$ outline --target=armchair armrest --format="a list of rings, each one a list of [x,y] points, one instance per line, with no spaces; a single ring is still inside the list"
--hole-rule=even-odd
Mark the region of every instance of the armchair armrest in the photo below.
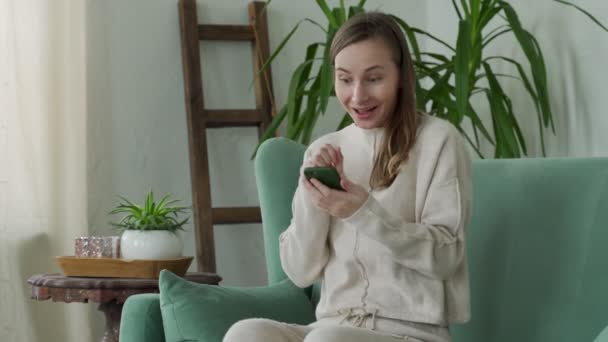
[[[160,298],[158,294],[141,294],[130,296],[126,301],[123,307],[120,325],[120,333],[119,340],[122,342],[165,342],[165,338],[161,313],[160,302]]]

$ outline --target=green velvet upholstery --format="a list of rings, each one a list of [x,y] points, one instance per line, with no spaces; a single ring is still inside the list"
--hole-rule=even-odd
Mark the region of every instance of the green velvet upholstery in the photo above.
[[[165,342],[160,305],[160,298],[158,294],[139,294],[141,295],[132,296],[127,299],[123,307],[120,325],[120,341]]]
[[[474,167],[474,214],[467,232],[472,300],[472,320],[467,324],[453,329],[454,341],[592,341],[608,322],[608,209],[608,159],[523,159],[476,161]]]
[[[472,220],[467,232],[472,301],[472,320],[465,325],[450,327],[455,342],[550,341],[587,341],[608,342],[608,330],[598,337],[608,322],[608,157],[584,159],[528,159],[475,161],[473,167],[474,206]],[[276,286],[286,277],[280,267],[277,237],[290,222],[292,197],[296,186],[304,147],[283,138],[274,138],[261,145],[255,162],[256,176],[262,214],[269,284]],[[148,329],[163,333],[159,307],[151,310],[150,305],[160,306],[158,297],[137,295],[129,298],[123,310],[121,342],[157,341],[145,337],[142,332]],[[165,324],[165,330],[175,329],[169,324]],[[174,331],[166,331],[167,336],[173,336]],[[211,338],[205,342],[220,341]]]

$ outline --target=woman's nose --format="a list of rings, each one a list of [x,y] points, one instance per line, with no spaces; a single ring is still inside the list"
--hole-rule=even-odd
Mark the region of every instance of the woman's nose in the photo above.
[[[353,102],[358,103],[362,103],[366,101],[368,97],[368,93],[364,85],[360,83],[356,83],[354,88],[353,91]]]

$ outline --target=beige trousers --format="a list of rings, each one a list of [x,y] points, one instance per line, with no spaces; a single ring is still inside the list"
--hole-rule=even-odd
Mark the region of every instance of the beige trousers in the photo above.
[[[367,341],[382,342],[396,342],[401,341],[424,342],[452,342],[447,328],[433,325],[375,317],[371,320],[358,321],[354,322],[343,317],[333,317],[325,318],[306,326],[286,323],[265,319],[256,318],[239,321],[232,326],[224,337],[223,342],[363,342]]]

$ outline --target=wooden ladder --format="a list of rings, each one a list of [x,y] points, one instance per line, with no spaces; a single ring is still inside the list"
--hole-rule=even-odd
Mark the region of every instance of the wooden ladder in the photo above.
[[[257,76],[263,64],[269,57],[269,50],[267,20],[264,9],[265,2],[251,1],[248,6],[250,25],[203,25],[198,23],[196,9],[196,0],[178,0],[180,24],[184,82],[189,144],[189,151],[192,192],[193,220],[195,232],[197,271],[202,272],[216,272],[213,224],[261,223],[260,207],[227,207],[215,208],[211,207],[211,201],[206,128],[214,128],[242,126],[257,126],[260,139],[273,117],[271,73],[270,68],[266,68],[263,75]],[[253,69],[255,84],[256,109],[234,109],[208,110],[204,108],[199,42],[204,40],[227,41],[250,41],[253,53]]]

